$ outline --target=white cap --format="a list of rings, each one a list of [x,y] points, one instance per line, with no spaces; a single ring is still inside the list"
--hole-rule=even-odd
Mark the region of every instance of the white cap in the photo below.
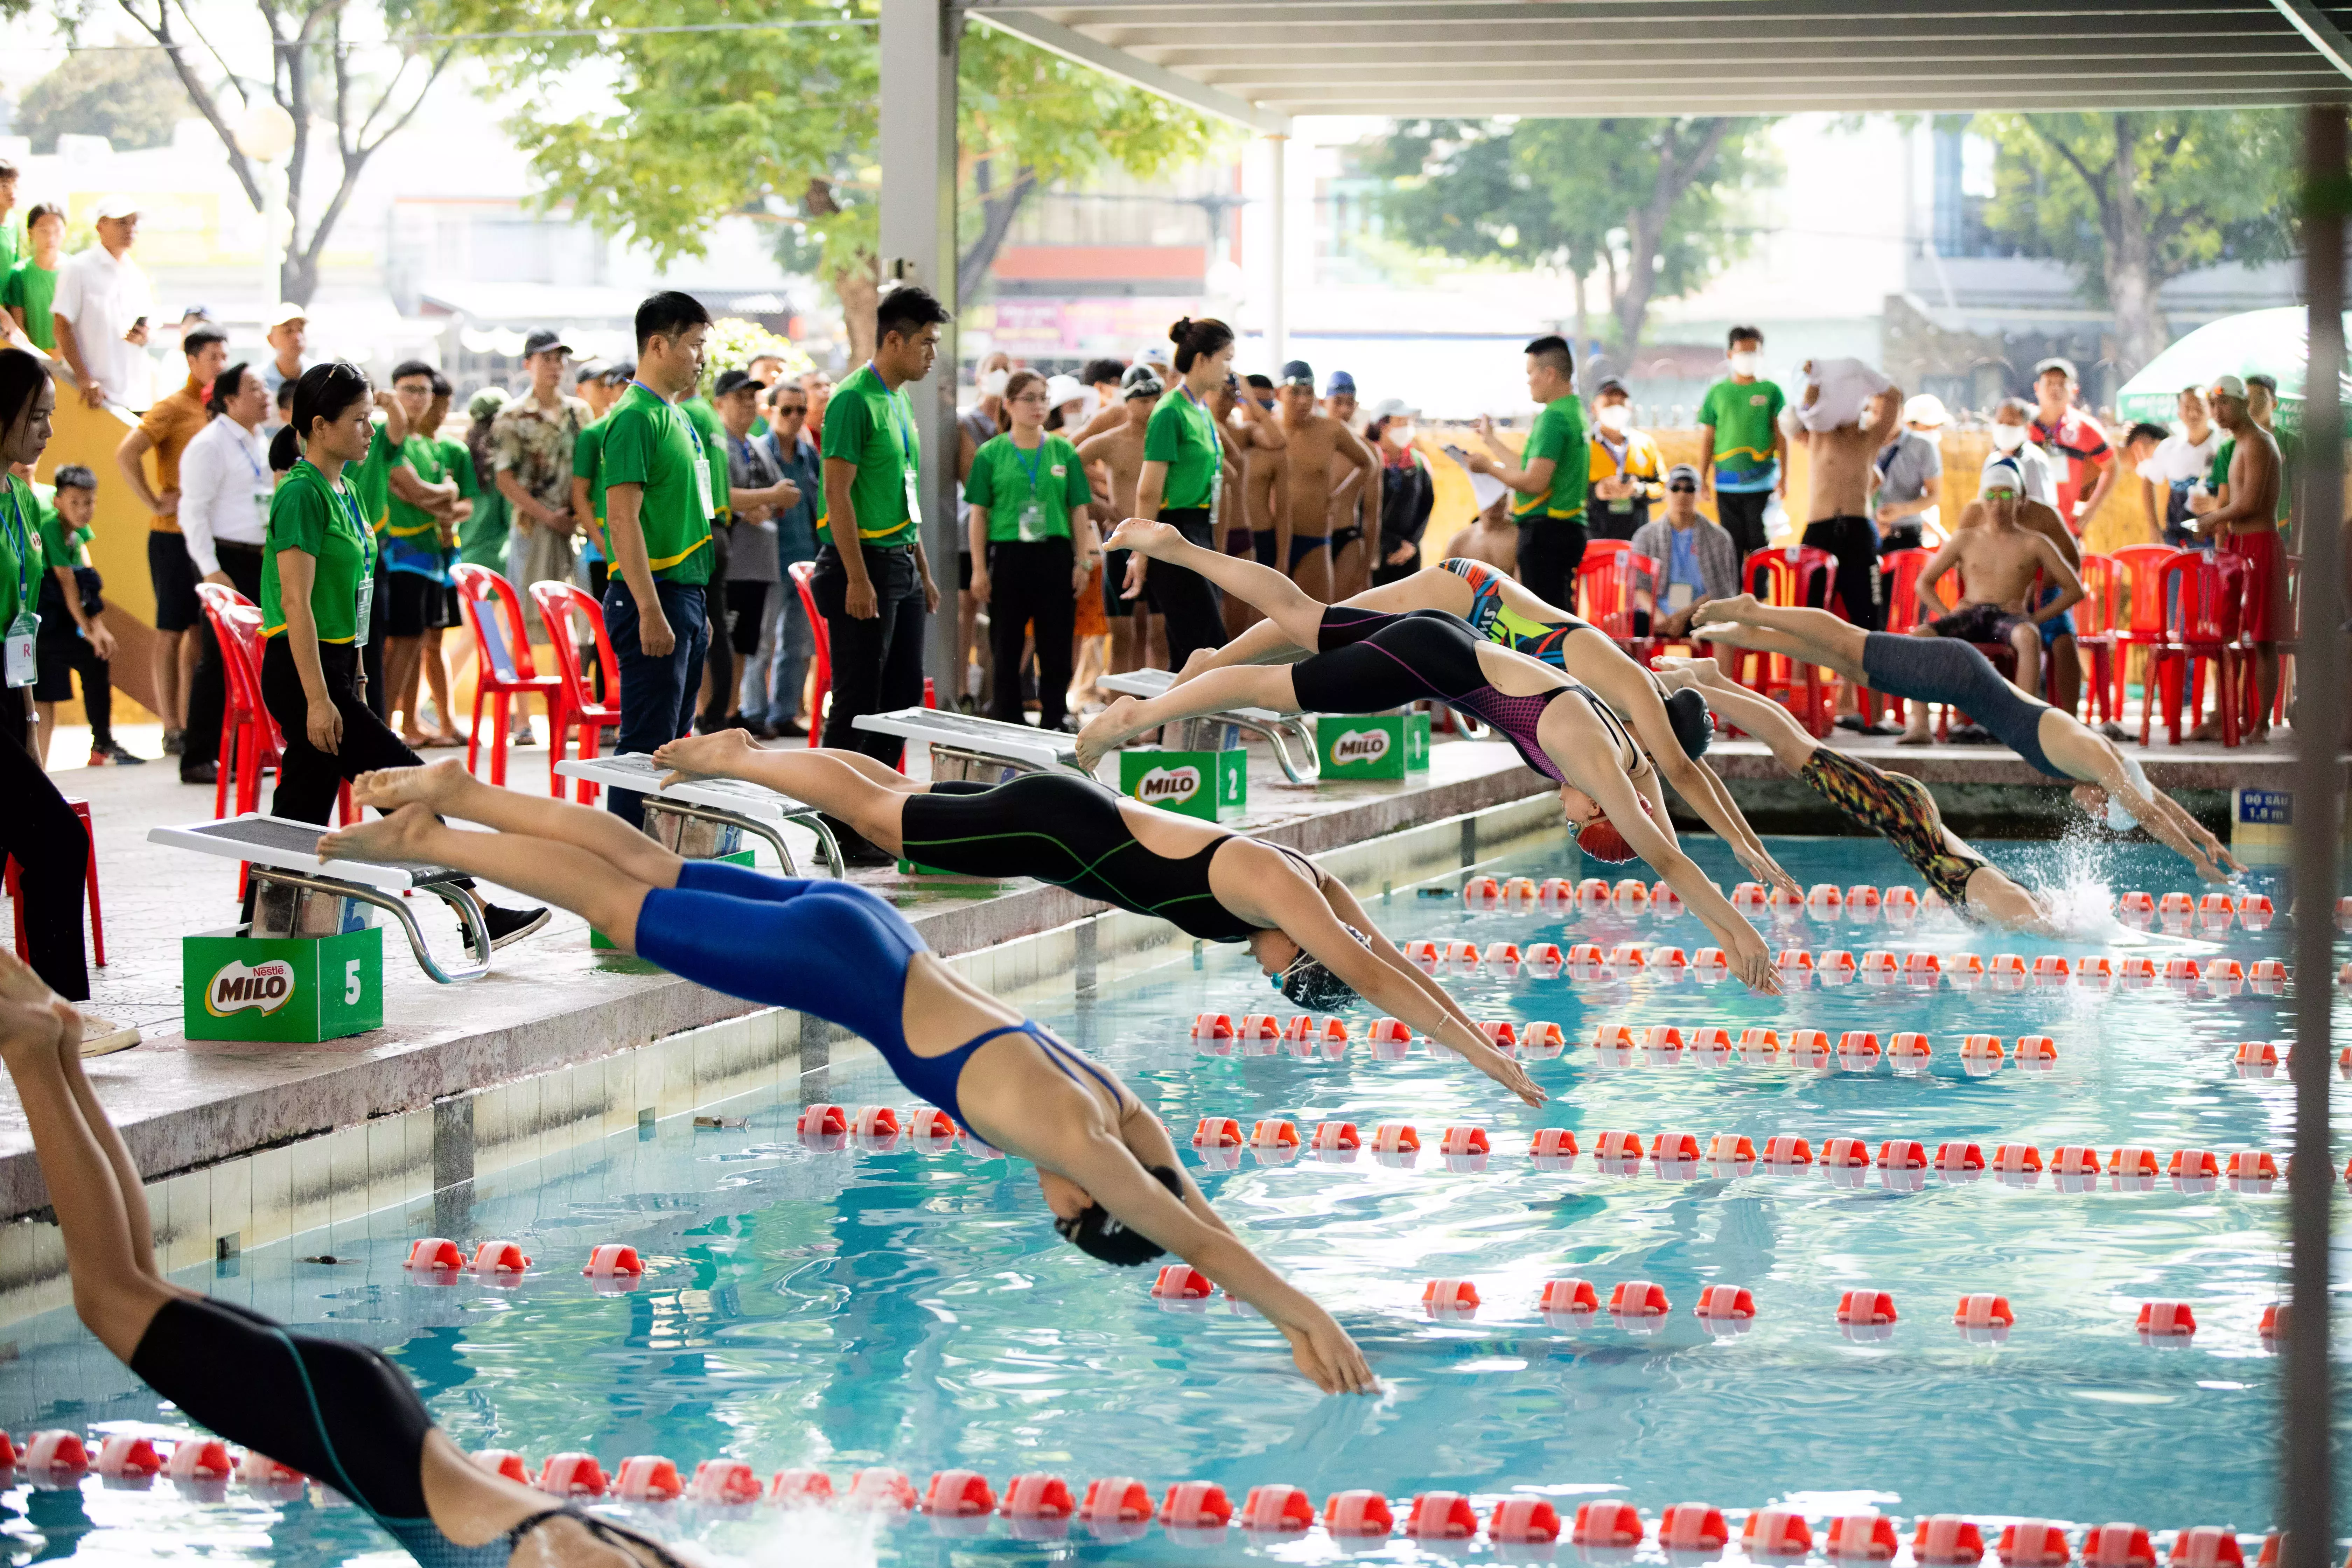
[[[1172,365],[1172,345],[1164,342],[1151,342],[1143,345],[1137,355],[1137,363],[1164,365]]]
[[[1046,395],[1049,409],[1086,397],[1088,389],[1075,377],[1067,374],[1056,374],[1048,378]]]
[[[1946,406],[1938,397],[1932,394],[1923,393],[1913,396],[1905,403],[1903,416],[1906,423],[1940,426],[1948,422],[1948,415]]]
[[[137,216],[140,210],[139,204],[131,196],[120,195],[110,195],[100,199],[93,213],[94,220],[120,219]]]
[[[2022,495],[2024,489],[2022,468],[2014,458],[2003,454],[1985,462],[1980,474],[1979,496],[1997,487],[2009,489]]]
[[[280,301],[265,314],[262,323],[266,331],[294,321],[308,321],[307,307],[289,301]]]
[[[1370,411],[1370,419],[1379,421],[1402,416],[1413,417],[1418,416],[1420,411],[1401,398],[1390,397],[1382,400]]]
[[[2243,380],[2236,374],[2224,374],[2215,378],[2211,384],[2211,389],[2223,395],[2242,401],[2248,397],[2248,389]]]

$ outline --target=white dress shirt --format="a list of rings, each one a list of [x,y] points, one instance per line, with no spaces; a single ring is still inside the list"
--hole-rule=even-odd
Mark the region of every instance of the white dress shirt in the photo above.
[[[208,426],[191,440],[181,459],[181,496],[178,518],[188,552],[201,577],[219,571],[215,542],[262,545],[274,484],[264,438],[257,431],[249,432],[226,416],[215,416]]]
[[[84,365],[114,401],[142,412],[152,400],[152,369],[145,351],[123,340],[140,316],[153,317],[153,292],[145,273],[127,255],[117,259],[100,245],[94,244],[61,262],[51,310],[69,322]]]

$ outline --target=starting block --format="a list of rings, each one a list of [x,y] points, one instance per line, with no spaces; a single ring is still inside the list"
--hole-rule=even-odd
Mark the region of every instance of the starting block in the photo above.
[[[1265,740],[1286,780],[1295,784],[1313,784],[1318,778],[1318,748],[1308,728],[1308,715],[1283,715],[1270,710],[1246,707],[1218,711],[1171,723],[1164,745],[1171,751],[1222,752],[1235,748],[1242,734]],[[1174,672],[1150,668],[1098,677],[1097,686],[1102,690],[1148,700],[1165,695],[1176,681]],[[1304,773],[1289,749],[1295,741],[1307,760]]]
[[[1021,773],[1062,771],[1090,777],[1078,766],[1075,735],[939,709],[910,707],[885,712],[859,715],[854,721],[855,728],[929,745],[934,781],[961,780],[990,784],[1001,784]]]
[[[838,846],[818,810],[763,786],[733,779],[711,778],[663,785],[669,770],[659,767],[644,752],[562,760],[554,764],[559,774],[588,783],[642,795],[646,831],[665,847],[688,858],[714,858],[735,851],[742,833],[763,839],[776,851],[783,875],[799,876],[796,859],[777,827],[788,822],[811,830],[835,880],[846,875]]]

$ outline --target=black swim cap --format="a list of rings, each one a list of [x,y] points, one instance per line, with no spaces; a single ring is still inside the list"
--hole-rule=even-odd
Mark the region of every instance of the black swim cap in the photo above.
[[[1358,992],[1320,961],[1302,949],[1290,966],[1273,978],[1273,983],[1289,1001],[1311,1012],[1330,1013],[1362,1001]],[[1352,937],[1370,951],[1370,941],[1362,931],[1349,925],[1344,927]]]
[[[1709,747],[1716,729],[1715,721],[1699,692],[1686,688],[1667,697],[1664,703],[1672,729],[1685,755],[1693,760],[1702,756]]]
[[[1139,1266],[1163,1255],[1164,1249],[1140,1233],[1128,1227],[1097,1202],[1091,1202],[1076,1217],[1055,1219],[1055,1228],[1064,1238],[1100,1261],[1126,1268]],[[1176,1171],[1167,1166],[1146,1167],[1180,1202],[1182,1198],[1182,1187]]]

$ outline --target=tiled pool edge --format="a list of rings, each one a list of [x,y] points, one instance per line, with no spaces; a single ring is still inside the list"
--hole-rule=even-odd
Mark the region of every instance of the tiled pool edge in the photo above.
[[[168,1273],[403,1204],[656,1121],[765,1088],[824,1096],[822,1073],[834,1061],[870,1053],[871,1047],[813,1017],[762,1008],[369,1120],[147,1182],[159,1263]],[[1014,1002],[1028,989],[1092,966],[1097,985],[1121,972],[1174,963],[1189,944],[1165,922],[1112,910],[950,958],[960,973]],[[1316,858],[1365,896],[1472,864],[1557,826],[1559,807],[1549,789],[1541,794],[1319,852]],[[47,1217],[23,1215],[0,1225],[0,1326],[71,1304],[59,1232]]]

